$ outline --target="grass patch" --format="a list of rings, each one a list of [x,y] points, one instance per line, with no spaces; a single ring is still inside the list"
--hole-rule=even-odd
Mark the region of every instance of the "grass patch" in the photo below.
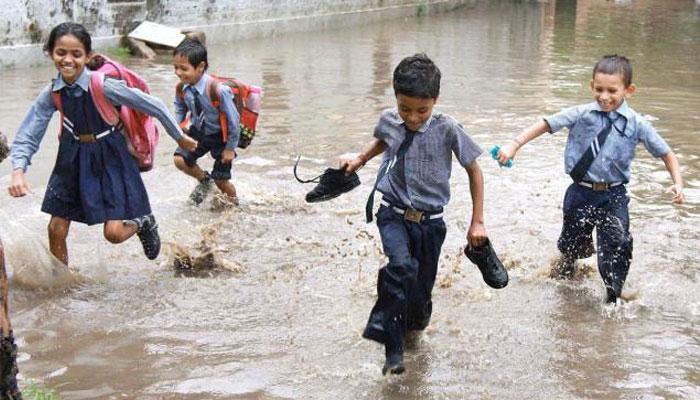
[[[123,63],[128,60],[131,54],[128,48],[119,46],[121,47],[113,47],[106,49],[105,54],[109,57],[113,59],[117,60]]]
[[[30,381],[26,387],[22,391],[23,398],[27,400],[60,400],[59,395],[55,391],[55,389],[47,388],[44,386],[32,381]]]

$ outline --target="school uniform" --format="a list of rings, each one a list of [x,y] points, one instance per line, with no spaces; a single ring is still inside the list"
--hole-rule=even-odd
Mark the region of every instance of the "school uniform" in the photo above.
[[[21,125],[12,147],[11,156],[13,169],[26,170],[44,135],[51,117],[57,110],[52,98],[51,92],[60,92],[64,114],[56,164],[50,176],[42,206],[44,212],[70,220],[92,225],[111,220],[128,220],[150,214],[151,210],[147,193],[140,175],[136,161],[128,151],[127,140],[122,133],[102,120],[88,92],[91,73],[86,67],[73,85],[68,85],[60,75],[40,93]],[[104,95],[115,107],[121,104],[153,116],[160,120],[170,136],[177,141],[183,135],[162,101],[138,90],[130,88],[121,80],[104,79]]]
[[[230,180],[232,163],[223,163],[220,158],[224,150],[235,150],[238,144],[240,136],[239,121],[240,117],[233,102],[233,95],[229,86],[222,84],[218,85],[220,102],[220,110],[212,104],[208,89],[212,77],[205,73],[195,85],[184,84],[182,89],[183,97],[176,96],[175,101],[176,119],[180,122],[184,121],[189,110],[190,116],[190,135],[198,141],[198,147],[192,153],[178,147],[174,154],[182,156],[188,166],[194,166],[197,160],[209,152],[215,160],[211,176],[215,180]],[[220,111],[225,114],[228,127],[228,138],[224,143],[220,121]]]
[[[395,108],[383,112],[374,131],[374,137],[385,142],[387,146],[375,187],[382,194],[381,205],[376,215],[378,227],[385,253],[390,260],[379,272],[377,286],[378,298],[371,312],[363,336],[396,349],[402,349],[406,330],[421,330],[428,326],[432,311],[431,295],[434,284],[441,249],[446,233],[446,227],[442,217],[443,207],[450,201],[450,181],[453,153],[461,166],[467,167],[483,152],[454,119],[447,115],[435,112],[417,132],[409,132]]]
[[[593,255],[592,230],[597,227],[597,243],[598,267],[610,299],[619,297],[628,272],[632,255],[633,239],[629,231],[628,195],[625,186],[630,180],[630,166],[635,154],[635,146],[641,142],[652,156],[659,158],[667,154],[671,149],[646,119],[629,107],[628,102],[624,101],[617,109],[608,113],[603,112],[596,102],[572,107],[545,118],[553,134],[566,126],[569,130],[565,153],[565,169],[567,174],[578,177],[575,171],[577,163],[589,149],[594,158],[584,175],[568,187],[563,202],[563,225],[557,248],[569,258],[585,258]],[[599,145],[599,134],[608,127],[612,127],[603,145]]]

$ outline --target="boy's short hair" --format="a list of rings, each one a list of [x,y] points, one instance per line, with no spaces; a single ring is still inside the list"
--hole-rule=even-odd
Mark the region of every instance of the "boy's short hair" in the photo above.
[[[187,58],[189,64],[196,68],[201,62],[205,62],[205,71],[208,67],[207,49],[200,41],[194,38],[186,38],[173,50],[173,56],[180,55]]]
[[[614,55],[607,55],[600,59],[595,65],[593,71],[593,79],[597,73],[602,73],[610,75],[614,75],[616,74],[621,76],[626,87],[630,86],[632,82],[632,67],[629,59],[623,56]]]
[[[403,95],[412,97],[429,98],[437,99],[439,95],[441,74],[439,69],[425,53],[420,53],[404,58],[396,67],[393,74],[393,86],[395,95]]]

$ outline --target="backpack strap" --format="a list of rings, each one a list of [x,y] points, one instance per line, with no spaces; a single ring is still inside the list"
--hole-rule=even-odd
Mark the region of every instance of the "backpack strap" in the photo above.
[[[184,102],[184,83],[180,82],[178,82],[175,89],[176,93],[176,98],[177,98]],[[188,114],[186,113],[185,117],[179,124],[180,128],[184,130],[184,129],[188,127],[190,119]]]
[[[225,144],[228,140],[228,128],[227,119],[225,113],[221,110],[220,105],[219,85],[215,78],[210,79],[210,80],[207,88],[211,103],[215,108],[219,109],[219,122],[222,132],[222,139]]]
[[[180,100],[184,100],[184,83],[180,82],[178,82],[175,89],[176,91],[176,98],[177,96]]]
[[[105,76],[102,72],[92,71],[89,90],[94,104],[103,120],[108,124],[112,126],[117,126],[120,121],[119,111],[116,108],[106,97],[104,93],[104,82]]]
[[[58,136],[60,138],[63,132],[64,117],[64,113],[62,103],[61,95],[60,91],[55,91],[51,90],[51,96],[54,103],[54,104],[59,112],[60,116],[60,127]]]

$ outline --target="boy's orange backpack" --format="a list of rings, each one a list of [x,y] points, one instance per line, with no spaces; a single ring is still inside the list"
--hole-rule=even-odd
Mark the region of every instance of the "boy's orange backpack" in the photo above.
[[[122,130],[127,139],[128,150],[137,160],[139,170],[143,172],[153,168],[155,149],[159,140],[159,133],[151,116],[122,105],[118,109],[104,96],[104,79],[108,77],[125,81],[127,86],[137,88],[145,93],[150,93],[148,85],[139,75],[122,65],[102,55],[95,55],[91,59],[87,67],[94,71],[91,76],[89,92],[100,115],[105,122]],[[59,92],[52,92],[53,100],[63,119],[63,109]]]
[[[220,109],[221,100],[219,94],[219,85],[222,84],[229,86],[233,94],[233,100],[240,117],[240,137],[237,147],[242,148],[248,147],[252,141],[256,133],[256,127],[259,114],[261,108],[262,88],[252,85],[248,85],[238,79],[218,76],[210,74],[211,79],[208,85],[207,90],[210,100],[213,106]],[[228,139],[228,126],[226,116],[224,112],[220,111],[219,118],[224,144]],[[176,94],[180,99],[184,99],[183,83],[179,82],[176,87]],[[186,125],[188,120],[182,122]]]

